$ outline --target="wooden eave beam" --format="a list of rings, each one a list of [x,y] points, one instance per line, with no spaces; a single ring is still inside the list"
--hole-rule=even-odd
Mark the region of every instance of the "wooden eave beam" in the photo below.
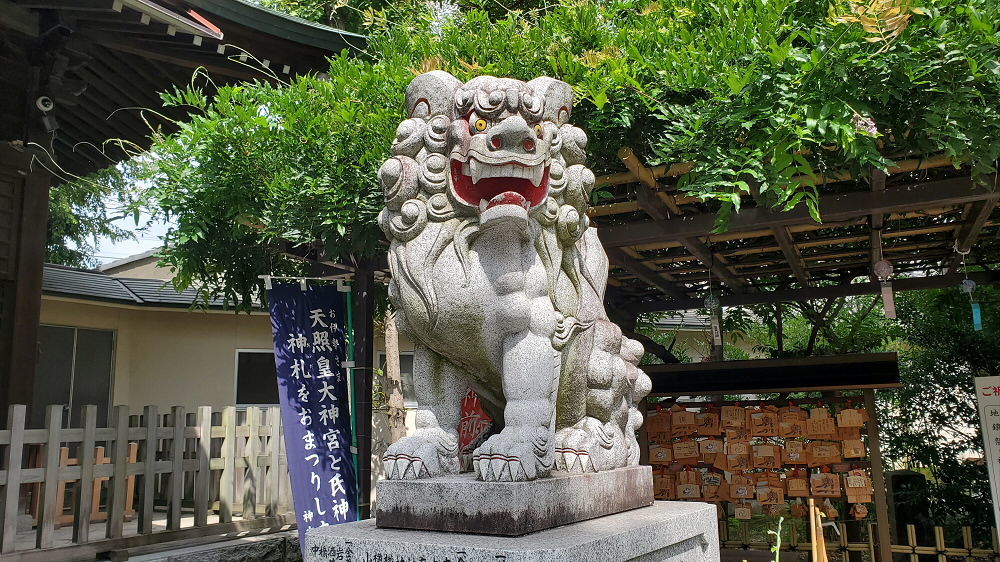
[[[630,272],[644,282],[659,290],[663,293],[676,299],[687,298],[687,295],[683,290],[666,279],[658,272],[650,268],[641,262],[629,256],[620,248],[609,248],[607,252],[609,260],[616,265]]]
[[[857,192],[827,195],[820,198],[819,209],[825,221],[844,221],[871,214],[900,212],[940,206],[956,205],[1000,198],[1000,193],[992,190],[997,182],[992,178],[984,179],[985,186],[975,185],[969,176],[905,185],[880,192]],[[602,227],[597,230],[605,247],[634,246],[669,240],[710,236],[716,217],[709,212],[696,215],[687,215],[666,221],[650,221]],[[789,211],[773,214],[764,209],[745,209],[731,218],[729,228],[734,233],[765,228],[815,223],[803,205]]]
[[[168,24],[185,33],[222,40],[223,34],[183,15],[179,14],[148,0],[120,0],[124,5],[134,10],[148,14],[152,20]]]
[[[109,49],[142,57],[151,60],[165,63],[192,70],[198,67],[203,67],[210,73],[241,80],[266,79],[265,74],[247,69],[241,65],[233,64],[227,59],[208,53],[203,56],[182,55],[174,52],[163,45],[141,41],[126,41],[112,35],[95,31],[81,30],[81,33],[94,43],[104,46]]]
[[[39,33],[39,15],[26,8],[22,5],[16,4],[8,0],[0,0],[0,28],[4,28],[11,29],[24,34],[30,37],[36,37]]]
[[[87,12],[89,11],[100,12],[121,12],[124,5],[123,0],[20,0],[18,3],[21,7],[35,9],[50,9]]]
[[[806,287],[788,290],[774,291],[766,291],[720,296],[721,306],[742,306],[756,304],[804,301],[881,293],[880,283],[870,281],[861,283],[845,284],[817,287]],[[957,287],[965,277],[964,275],[945,275],[899,279],[893,280],[893,290],[898,291],[917,290],[952,287]],[[689,298],[654,302],[632,303],[626,307],[633,313],[656,312],[704,308],[704,300],[699,298]],[[995,284],[1000,281],[1000,271],[970,272],[968,277],[981,284]]]
[[[78,20],[78,31],[90,30],[100,32],[157,37],[167,36],[174,37],[177,33],[177,29],[171,25],[158,22],[151,22],[147,23],[137,22],[119,22]]]
[[[954,243],[955,255],[949,260],[946,273],[950,274],[955,273],[962,262],[962,254],[970,251],[978,239],[996,204],[996,200],[985,200],[973,203],[966,219],[959,229]]]

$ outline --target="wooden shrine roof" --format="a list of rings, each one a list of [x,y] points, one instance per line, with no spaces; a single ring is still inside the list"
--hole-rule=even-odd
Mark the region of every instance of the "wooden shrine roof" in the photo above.
[[[43,135],[30,148],[61,178],[84,175],[126,158],[126,153],[114,144],[102,144],[109,139],[119,139],[145,147],[151,126],[169,123],[155,114],[162,111],[170,119],[184,118],[184,111],[163,109],[159,93],[190,82],[195,68],[204,68],[216,84],[247,80],[282,80],[297,74],[327,70],[326,58],[343,50],[363,49],[365,37],[273,12],[245,0],[0,0],[0,109],[0,142],[22,142],[43,116],[33,105],[39,95],[49,96],[56,104],[50,112],[59,128]],[[44,160],[47,152],[55,161]]]
[[[691,169],[686,164],[646,168],[629,148],[618,153],[627,171],[598,177],[597,185],[611,190],[614,198],[590,209],[590,215],[611,260],[608,299],[631,313],[702,308],[710,287],[724,306],[878,293],[881,287],[872,274],[872,264],[885,257],[894,265],[894,290],[956,286],[963,280],[961,252],[969,252],[967,264],[988,267],[1000,258],[1000,215],[996,211],[996,178],[981,178],[975,183],[966,168],[955,169],[949,158],[934,155],[899,159],[888,175],[878,172],[858,179],[842,173],[819,179],[819,210],[824,223],[814,222],[803,204],[785,213],[746,197],[740,212],[733,214],[726,232],[712,234],[720,204],[691,197],[677,189],[677,178]],[[970,275],[975,281],[990,282],[1000,280],[1000,275],[981,271]]]

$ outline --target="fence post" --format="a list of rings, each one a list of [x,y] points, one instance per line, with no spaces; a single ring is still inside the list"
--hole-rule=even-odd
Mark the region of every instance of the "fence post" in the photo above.
[[[9,435],[9,443],[6,454],[5,465],[7,474],[3,494],[0,498],[0,518],[2,518],[2,533],[0,533],[0,554],[14,553],[16,535],[21,471],[24,442],[24,429],[26,413],[26,405],[12,405],[8,407],[7,428]]]
[[[95,448],[95,441],[97,421],[97,405],[86,405],[82,407],[83,436],[77,456],[79,460],[80,472],[80,479],[77,484],[74,508],[73,542],[79,544],[89,543],[90,523],[93,499],[93,495]]]
[[[198,464],[194,487],[195,495],[195,526],[202,526],[207,525],[210,489],[211,430],[212,426],[211,422],[212,410],[211,406],[200,406],[197,412],[197,425],[199,429],[198,434],[196,451]]]
[[[184,485],[183,457],[185,446],[184,431],[186,423],[185,409],[181,406],[174,406],[172,410],[172,419],[171,470],[168,488],[168,506],[167,529],[172,530],[180,529],[180,523]]]
[[[156,456],[158,448],[158,440],[157,431],[159,423],[158,407],[153,405],[146,405],[143,411],[143,425],[145,429],[145,435],[143,451],[143,458],[144,468],[142,481],[141,502],[139,507],[138,534],[148,534],[152,532],[152,525],[156,474],[155,470]]]
[[[128,439],[128,429],[129,409],[127,405],[118,405],[113,408],[113,431],[114,439],[111,458],[112,474],[109,482],[107,508],[108,512],[106,534],[107,538],[118,538],[122,536],[125,510],[129,446]]]
[[[46,409],[45,425],[46,431],[44,479],[41,488],[40,514],[36,531],[36,548],[48,548],[52,546],[54,529],[56,519],[58,479],[60,454],[60,432],[62,423],[63,405],[49,405]]]
[[[235,425],[236,419],[234,406],[228,406],[223,409],[222,422],[224,437],[221,453],[224,466],[220,477],[219,494],[219,521],[225,523],[232,522],[232,508],[234,497],[234,487],[236,439]]]
[[[267,476],[267,507],[266,512],[268,516],[274,516],[278,514],[280,479],[279,465],[281,433],[280,418],[280,408],[270,406],[267,410],[267,421],[270,428],[270,440],[268,444],[268,450],[269,466]]]
[[[248,470],[244,473],[243,488],[243,520],[251,519],[256,517],[256,504],[259,472],[258,467],[259,439],[260,409],[256,407],[248,407],[247,412],[248,440],[245,449],[245,456]]]

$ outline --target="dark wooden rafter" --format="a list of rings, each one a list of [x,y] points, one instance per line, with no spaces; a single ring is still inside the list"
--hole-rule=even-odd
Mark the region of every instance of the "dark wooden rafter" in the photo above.
[[[954,249],[955,253],[948,261],[946,273],[951,274],[956,272],[963,259],[963,255],[969,252],[979,238],[984,226],[990,217],[996,205],[996,199],[977,201],[971,204],[967,216],[958,231],[954,243]]]
[[[625,252],[622,248],[606,248],[610,262],[630,272],[643,281],[659,290],[669,296],[679,299],[688,297],[683,290],[668,280],[662,277],[660,273],[652,269],[648,266],[629,256]]]
[[[619,150],[618,157],[638,182],[636,190],[637,200],[642,210],[656,221],[666,223],[673,217],[683,215],[684,211],[677,203],[672,195],[664,192],[657,182],[652,170],[642,164],[632,150],[626,147]],[[714,255],[709,247],[696,237],[680,239],[683,246],[734,292],[741,292],[745,290],[745,286],[727,266],[724,258]]]
[[[719,298],[722,306],[743,306],[755,304],[802,301],[874,294],[878,294],[882,290],[878,282],[852,283],[750,293],[735,295],[725,295]],[[898,291],[932,289],[958,286],[965,277],[961,275],[954,274],[925,277],[916,277],[893,280],[893,290]],[[690,298],[683,300],[675,300],[640,302],[624,305],[629,312],[636,314],[647,312],[658,312],[695,309],[704,307],[704,299]],[[989,271],[987,272],[970,272],[968,277],[979,283],[1000,283],[1000,272]]]
[[[969,176],[909,184],[879,192],[851,192],[821,196],[819,206],[826,221],[848,220],[868,214],[926,209],[935,206],[947,206],[1000,198],[1000,194],[990,188],[996,185],[996,180],[984,180],[984,185],[976,185]],[[665,239],[678,239],[705,236],[712,230],[716,217],[711,213],[704,213],[677,221],[650,221],[608,226],[599,229],[600,238],[606,247],[632,246],[656,242]],[[759,208],[745,209],[730,219],[729,230],[735,233],[751,230],[812,223],[808,210],[801,205],[789,211],[774,214]]]
[[[713,275],[724,283],[729,289],[735,293],[743,293],[746,289],[745,283],[733,274],[724,257],[714,254],[706,244],[696,237],[686,237],[681,239],[682,242],[689,252],[705,265],[711,271]]]
[[[618,250],[626,251],[633,260],[609,277],[623,288],[617,305],[630,314],[703,307],[704,292],[714,278],[729,286],[733,294],[722,293],[723,306],[783,302],[879,293],[880,285],[873,275],[872,265],[883,258],[892,261],[896,273],[893,283],[896,291],[954,286],[960,281],[955,273],[961,261],[960,252],[967,252],[982,238],[981,248],[1000,249],[992,240],[1000,221],[991,220],[999,197],[996,178],[975,178],[955,172],[950,159],[940,154],[898,161],[887,173],[873,169],[868,183],[847,173],[826,173],[826,179],[840,186],[820,185],[818,206],[825,222],[817,224],[803,205],[787,212],[777,212],[762,203],[751,182],[752,201],[731,217],[727,232],[713,233],[716,217],[713,205],[682,197],[673,198],[679,210],[670,209],[659,195],[671,189],[657,181],[677,174],[669,172],[679,165],[644,168],[629,149],[618,154],[628,171],[599,178],[600,185],[636,184],[634,200],[614,202],[590,213],[605,248],[613,255]],[[645,266],[687,294],[688,298],[664,299],[636,270]],[[975,275],[980,282],[1000,283],[1000,276],[986,271]],[[989,268],[997,260],[981,254],[976,264]],[[799,288],[788,288],[789,275],[794,277]],[[653,220],[644,220],[635,212],[640,211]],[[943,267],[948,273],[936,275]]]
[[[804,265],[802,257],[798,248],[794,243],[788,231],[787,227],[782,226],[771,229],[785,259],[791,268],[798,282],[803,285],[808,285],[810,277]]]

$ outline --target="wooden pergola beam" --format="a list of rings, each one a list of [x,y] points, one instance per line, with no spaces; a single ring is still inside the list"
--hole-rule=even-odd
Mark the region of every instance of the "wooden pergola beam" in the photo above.
[[[809,274],[805,268],[803,262],[799,249],[795,245],[786,227],[780,226],[772,229],[775,238],[783,254],[785,259],[791,268],[798,282],[803,285],[809,284]]]
[[[854,283],[817,287],[806,287],[794,289],[720,296],[721,306],[742,306],[756,304],[804,301],[881,293],[880,283],[870,282]],[[893,291],[919,290],[952,287],[957,287],[966,276],[953,274],[925,277],[917,277],[893,280]],[[629,311],[636,314],[640,313],[698,309],[704,307],[704,300],[699,298],[690,298],[653,302],[633,303],[625,306]],[[981,284],[994,284],[1000,281],[1000,272],[996,271],[969,272],[969,278]]]
[[[976,185],[969,176],[905,185],[879,192],[856,192],[826,195],[820,198],[819,208],[824,220],[833,222],[853,219],[865,215],[916,210],[940,206],[957,205],[1000,198],[1000,193],[993,191],[997,182],[994,178],[983,179],[984,185]],[[716,217],[712,212],[696,215],[689,215],[673,220],[644,222],[600,227],[598,231],[604,247],[632,246],[687,238],[708,237],[713,229]],[[756,208],[746,209],[731,217],[729,230],[735,233],[743,231],[803,224],[816,224],[803,204],[789,211],[771,214],[767,209]]]
[[[746,290],[744,282],[734,275],[723,257],[713,254],[708,246],[695,237],[683,238],[682,242],[689,252],[697,258],[719,279],[723,282],[735,293],[740,293]]]
[[[684,290],[666,279],[658,272],[650,268],[641,262],[629,256],[620,248],[607,248],[607,253],[609,260],[616,265],[628,271],[646,283],[660,290],[665,294],[677,299],[686,299],[687,295]]]
[[[684,213],[671,195],[667,194],[662,198],[657,196],[657,192],[661,190],[652,171],[641,163],[630,147],[620,148],[617,155],[632,175],[638,180],[639,184],[636,190],[637,201],[641,209],[654,219],[659,220],[669,219],[672,213],[677,216]]]
[[[972,204],[967,217],[958,231],[955,242],[956,253],[949,261],[946,273],[950,274],[954,273],[962,262],[962,254],[969,252],[978,239],[996,204],[996,200],[984,200]]]
[[[667,221],[673,216],[683,215],[684,211],[677,203],[673,196],[662,192],[651,169],[642,164],[631,148],[626,147],[619,150],[617,155],[632,175],[638,180],[639,184],[636,190],[638,204],[645,213],[656,221]],[[726,265],[725,259],[712,253],[709,247],[697,238],[682,238],[681,242],[693,256],[697,258],[734,292],[741,292],[745,290],[745,286]],[[639,267],[645,267],[641,262]]]

